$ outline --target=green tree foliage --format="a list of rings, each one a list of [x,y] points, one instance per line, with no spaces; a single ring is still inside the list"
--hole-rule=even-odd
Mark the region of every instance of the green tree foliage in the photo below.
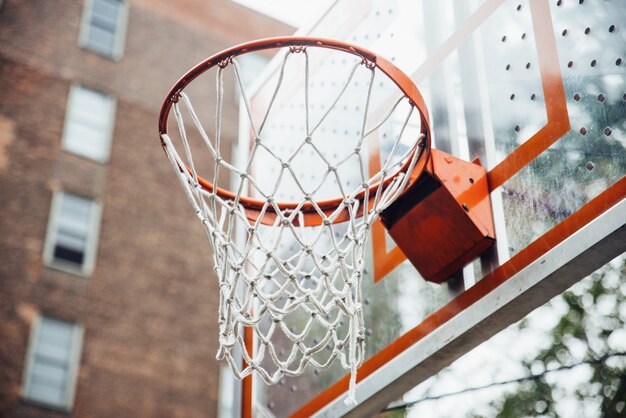
[[[565,311],[550,334],[549,344],[540,350],[535,357],[523,361],[523,366],[529,375],[538,375],[536,379],[519,384],[515,390],[498,399],[491,402],[490,407],[498,418],[517,418],[533,416],[560,417],[558,410],[559,401],[565,398],[575,399],[581,411],[597,411],[591,416],[614,417],[626,417],[626,359],[622,357],[610,357],[605,361],[594,361],[624,349],[626,334],[626,281],[626,259],[622,258],[607,265],[566,292],[557,299],[565,305]],[[578,366],[591,368],[590,379],[578,383],[574,393],[565,393],[557,373],[543,373],[548,370],[590,360],[590,365]],[[529,325],[526,319],[516,325],[522,331]]]

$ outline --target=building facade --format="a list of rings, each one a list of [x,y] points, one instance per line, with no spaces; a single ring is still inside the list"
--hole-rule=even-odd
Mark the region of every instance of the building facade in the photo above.
[[[5,0],[0,3],[0,273],[0,417],[72,417],[217,416],[220,366],[216,360],[218,287],[212,268],[209,244],[182,193],[158,143],[156,120],[162,100],[177,77],[203,58],[230,45],[256,38],[291,34],[293,29],[228,0]],[[224,112],[223,138],[237,138],[237,109],[233,94],[228,94]],[[224,155],[232,144],[225,140]]]

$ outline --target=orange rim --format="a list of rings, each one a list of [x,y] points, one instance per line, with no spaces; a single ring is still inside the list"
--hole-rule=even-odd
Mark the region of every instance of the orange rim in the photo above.
[[[210,57],[195,66],[179,79],[169,92],[161,108],[158,121],[159,135],[167,134],[169,114],[174,103],[178,101],[181,93],[191,82],[208,70],[218,65],[224,65],[230,58],[247,53],[264,50],[287,47],[317,47],[338,50],[361,57],[365,64],[375,66],[389,77],[419,111],[421,124],[421,131],[424,135],[424,147],[416,147],[413,153],[421,149],[421,154],[414,168],[408,186],[422,173],[430,156],[431,142],[428,111],[421,93],[409,77],[388,60],[360,47],[347,43],[326,39],[307,37],[278,37],[258,40],[234,46]],[[267,202],[242,196],[237,200],[246,208],[247,216],[253,220],[257,219]],[[304,215],[304,224],[308,226],[319,225],[324,221],[317,212],[315,206],[310,203],[306,203],[299,208]],[[206,190],[228,200],[236,200],[236,195],[231,191],[215,186],[203,178],[198,176],[198,183]],[[396,176],[407,171],[414,154],[411,154],[405,163],[394,175],[373,184],[369,189],[370,193],[375,193],[379,187],[386,188]],[[335,211],[342,201],[342,197],[315,202],[326,216]],[[277,216],[273,207],[269,205],[261,221],[265,224],[272,224]],[[296,209],[299,203],[289,202],[277,202],[277,206],[282,210]],[[349,214],[345,213],[337,217],[333,222],[337,223],[349,220]],[[363,201],[365,193],[361,192],[354,198]],[[162,140],[161,145],[166,146]]]

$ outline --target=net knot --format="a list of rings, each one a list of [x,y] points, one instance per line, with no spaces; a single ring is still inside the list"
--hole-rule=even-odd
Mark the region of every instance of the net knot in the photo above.
[[[304,45],[291,45],[289,49],[291,53],[300,53],[306,51],[306,46]]]
[[[219,61],[217,65],[222,69],[229,65],[229,64],[233,62],[233,57],[228,57],[224,59],[220,61]]]
[[[362,64],[367,68],[371,70],[375,69],[376,65],[375,61],[367,59],[366,57],[362,57],[362,59],[361,64]]]

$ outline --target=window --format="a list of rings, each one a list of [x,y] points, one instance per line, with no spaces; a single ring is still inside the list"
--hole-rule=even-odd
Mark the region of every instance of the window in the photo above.
[[[83,197],[63,192],[58,192],[54,195],[44,251],[44,261],[50,266],[74,273],[86,276],[91,274],[94,264],[100,218],[100,207],[97,202]]]
[[[73,86],[70,91],[63,137],[63,149],[100,162],[106,162],[109,157],[115,110],[115,100],[111,97],[102,93],[80,86]]]
[[[121,57],[123,52],[123,47],[126,29],[127,15],[127,6],[122,0],[86,0],[83,18],[83,22],[80,39],[80,45],[106,57],[117,59]]]
[[[82,327],[70,322],[46,316],[40,316],[32,328],[24,375],[23,398],[37,403],[69,411],[73,402],[77,372],[80,356],[83,333]]]
[[[65,127],[63,131],[63,149],[99,162],[105,162],[109,159],[115,114],[115,99],[97,91],[80,86],[73,86],[70,90],[67,112],[65,119]]]

